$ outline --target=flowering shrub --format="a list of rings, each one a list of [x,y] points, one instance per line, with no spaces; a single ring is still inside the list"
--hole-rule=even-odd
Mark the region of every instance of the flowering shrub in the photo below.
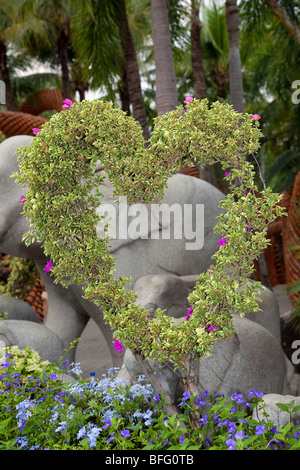
[[[1,349],[0,376],[0,450],[14,449],[25,450],[158,450],[189,450],[222,449],[227,450],[250,449],[300,449],[299,428],[290,423],[283,429],[276,429],[269,420],[257,421],[251,417],[254,406],[263,406],[262,400],[263,394],[252,389],[246,399],[236,392],[227,397],[209,394],[206,390],[202,395],[194,395],[187,391],[183,395],[181,402],[177,404],[178,415],[170,416],[166,414],[164,396],[157,395],[144,376],[140,376],[137,383],[133,385],[124,380],[118,379],[116,375],[118,368],[111,369],[98,380],[92,382],[80,378],[81,371],[80,364],[65,364],[64,370],[77,374],[77,380],[73,383],[65,383],[59,378],[62,370],[55,364],[50,365],[40,359],[37,353],[28,349],[23,353],[15,347]],[[196,429],[191,423],[191,416],[196,416],[199,425]],[[25,365],[31,363],[34,357],[34,373]],[[20,360],[22,355],[24,359],[24,367]]]
[[[24,203],[24,214],[30,218],[34,229],[23,236],[27,245],[36,239],[42,243],[45,254],[51,257],[47,268],[65,288],[73,283],[84,284],[84,296],[103,309],[104,318],[114,330],[116,349],[123,344],[129,347],[157,392],[160,386],[145,359],[156,359],[192,374],[192,361],[209,354],[216,340],[234,334],[233,313],[243,314],[258,310],[257,297],[261,283],[249,280],[253,270],[253,262],[268,244],[266,237],[267,225],[284,212],[277,204],[281,197],[267,188],[260,193],[253,180],[254,166],[247,160],[259,147],[260,131],[258,127],[259,115],[238,114],[228,105],[217,102],[209,106],[207,100],[198,101],[189,96],[185,101],[185,114],[182,106],[155,119],[154,130],[146,147],[138,123],[110,104],[99,101],[85,101],[66,106],[65,110],[54,115],[39,131],[30,146],[19,149],[20,169],[21,175],[13,174],[18,184],[27,184],[29,188]],[[160,309],[156,311],[154,318],[149,319],[146,309],[135,303],[137,295],[126,289],[127,278],[114,279],[114,260],[109,251],[107,239],[97,239],[96,228],[99,218],[95,212],[101,194],[97,185],[104,177],[94,175],[93,168],[99,159],[114,187],[114,195],[126,195],[129,202],[152,202],[163,195],[169,176],[176,173],[185,162],[193,166],[197,160],[203,165],[220,162],[229,183],[230,192],[220,205],[225,211],[215,229],[221,236],[215,256],[216,262],[214,269],[200,274],[198,283],[188,299],[193,311],[184,321],[176,323]],[[192,392],[196,377],[188,377],[183,386]]]

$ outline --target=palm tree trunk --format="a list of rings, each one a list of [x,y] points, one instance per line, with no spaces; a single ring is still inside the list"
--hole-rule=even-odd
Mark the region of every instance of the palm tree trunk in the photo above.
[[[14,101],[13,92],[12,92],[10,80],[9,73],[7,66],[7,49],[5,44],[0,38],[0,67],[2,79],[4,83],[5,87],[5,103],[8,111],[15,111],[16,109]]]
[[[199,15],[201,0],[191,0],[191,57],[193,78],[193,82],[195,97],[200,100],[206,98],[206,84],[202,60],[201,41],[201,28],[202,26],[199,17]],[[212,170],[211,165],[208,164],[203,166],[197,165],[197,168],[199,172],[199,177],[203,180],[212,183]]]
[[[69,37],[65,30],[61,30],[60,34],[58,38],[57,45],[58,53],[60,61],[62,74],[62,88],[63,98],[71,99],[71,87],[69,71],[68,64],[68,56],[67,52],[69,40]]]
[[[196,98],[201,100],[206,98],[206,85],[204,72],[202,60],[201,41],[201,28],[202,26],[199,17],[199,12],[200,8],[201,0],[191,0],[191,59],[192,65],[193,81],[195,96]]]
[[[156,99],[157,115],[164,114],[175,109],[178,104],[178,100],[176,78],[171,39],[169,27],[168,12],[167,6],[165,0],[151,0],[152,32],[156,73]]]
[[[243,84],[239,46],[239,16],[237,4],[237,0],[226,0],[226,14],[227,30],[230,50],[229,57],[229,82],[231,103],[234,109],[238,112],[244,112]]]
[[[265,0],[265,2],[269,8],[279,20],[282,24],[287,30],[291,36],[297,43],[300,47],[300,31],[299,27],[296,22],[291,19],[286,10],[282,5],[278,4],[277,0]]]
[[[147,116],[142,94],[140,77],[138,64],[134,45],[128,22],[126,8],[124,0],[121,0],[122,9],[122,13],[119,19],[119,26],[121,42],[124,53],[125,61],[125,71],[129,97],[132,108],[134,118],[139,122],[143,131],[143,135],[146,141],[148,140],[150,136]]]

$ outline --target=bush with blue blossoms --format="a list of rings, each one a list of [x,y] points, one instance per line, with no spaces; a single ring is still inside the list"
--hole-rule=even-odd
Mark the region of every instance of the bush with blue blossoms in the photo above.
[[[117,377],[118,368],[112,368],[98,380],[91,382],[80,378],[81,370],[80,364],[76,363],[53,364],[42,362],[37,363],[36,353],[32,352],[34,359],[36,370],[33,374],[24,368],[15,358],[20,358],[21,352],[13,348],[5,348],[0,365],[0,450],[154,450],[201,450],[212,449],[234,450],[247,449],[251,450],[274,449],[288,450],[300,448],[300,433],[299,426],[294,426],[292,421],[282,429],[275,427],[269,420],[257,421],[252,417],[253,406],[263,406],[263,394],[259,391],[252,389],[246,398],[236,391],[227,397],[211,394],[207,391],[198,396],[185,391],[178,405],[178,415],[167,416],[164,409],[164,396],[157,395],[144,376],[140,376],[138,382],[133,385]],[[64,383],[61,379],[62,371],[75,374],[77,379],[74,383]],[[30,350],[26,349],[26,360],[30,363]]]

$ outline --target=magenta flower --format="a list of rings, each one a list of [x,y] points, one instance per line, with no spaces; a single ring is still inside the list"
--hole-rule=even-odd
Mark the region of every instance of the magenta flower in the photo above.
[[[34,135],[37,135],[40,130],[39,128],[32,128],[32,131]]]
[[[225,176],[228,177],[230,173],[230,171],[226,172],[225,171]]]
[[[214,326],[211,324],[209,328],[207,328],[207,332],[208,331],[212,332],[214,329],[217,330],[219,329],[219,326],[218,325]]]
[[[114,344],[113,348],[117,350],[120,353],[122,353],[123,349],[123,344],[115,338],[114,343]]]
[[[226,237],[223,238],[218,241],[218,246],[219,246],[223,245],[227,243],[227,241]]]
[[[186,104],[192,102],[193,101],[193,97],[189,96],[185,98],[187,99],[184,100],[184,104],[185,102]]]
[[[193,313],[193,309],[191,306],[187,311],[186,321],[187,321],[190,319],[190,315]]]
[[[261,119],[261,116],[257,115],[259,114],[255,114],[253,115],[252,116],[253,121],[254,120],[258,120]]]
[[[210,271],[214,271],[214,269],[212,268],[207,269]]]
[[[248,232],[250,232],[251,231],[253,227],[248,227],[247,225],[246,230]]]
[[[69,99],[64,99],[64,104],[61,106],[65,109],[69,109],[72,104],[73,104],[71,100]]]
[[[46,272],[50,272],[51,267],[52,269],[53,263],[52,265],[52,260],[50,260],[46,265],[44,269]]]
[[[25,196],[23,195],[22,195],[20,200],[19,203],[25,203],[27,200]]]
[[[181,112],[186,113],[186,110],[185,109]]]

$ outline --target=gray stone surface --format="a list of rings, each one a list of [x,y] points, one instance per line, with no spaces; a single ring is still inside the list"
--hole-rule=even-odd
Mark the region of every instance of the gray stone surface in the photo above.
[[[253,415],[254,419],[259,420],[264,420],[268,419],[277,427],[283,428],[287,424],[292,420],[295,426],[300,424],[300,412],[295,412],[290,415],[288,412],[281,409],[276,404],[288,404],[294,401],[293,407],[300,405],[300,396],[296,397],[292,395],[283,395],[276,393],[266,394],[263,398],[263,403],[260,403],[253,411]],[[263,415],[266,413],[267,414],[267,418]]]
[[[235,315],[234,324],[237,334],[225,340],[218,340],[212,348],[212,354],[198,361],[195,361],[194,370],[199,380],[197,385],[200,394],[207,390],[211,393],[218,393],[227,395],[236,391],[246,396],[252,387],[265,393],[282,393],[288,386],[288,382],[291,378],[288,374],[286,357],[280,345],[276,339],[267,329],[252,321]],[[180,371],[172,372],[169,366],[162,366],[151,360],[152,366],[168,393],[173,397],[179,398],[183,392],[178,375],[182,376]],[[131,352],[127,350],[124,357],[124,363],[125,369],[121,370],[120,376],[136,381],[141,372],[137,365]]]
[[[23,300],[8,296],[4,295],[0,295],[0,312],[7,312],[7,319],[22,320],[31,321],[36,323],[40,323],[40,321],[37,312],[28,304]]]
[[[64,346],[60,338],[52,331],[43,325],[28,321],[18,320],[0,320],[0,343],[1,347],[16,345],[21,349],[28,347],[36,351],[42,359],[52,362],[57,362],[64,353]]]

